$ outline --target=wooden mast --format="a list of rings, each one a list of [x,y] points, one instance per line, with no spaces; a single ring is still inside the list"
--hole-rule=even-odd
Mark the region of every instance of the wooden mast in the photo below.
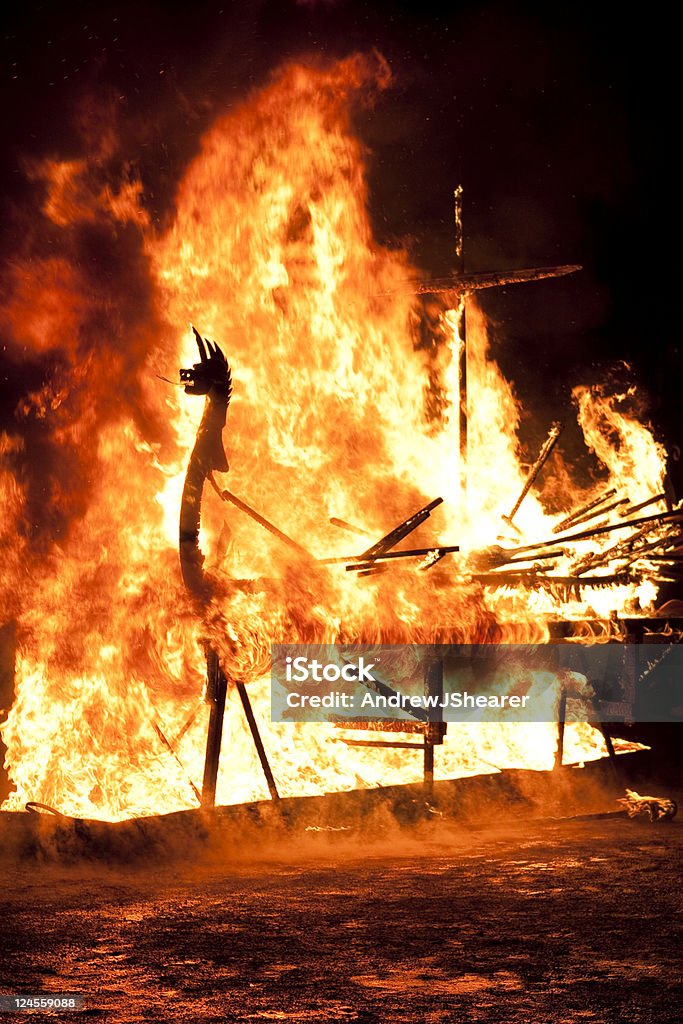
[[[463,508],[466,502],[467,482],[468,420],[467,397],[467,350],[466,327],[466,309],[467,295],[464,291],[460,299],[460,311],[458,321],[459,348],[458,355],[459,409],[459,457],[460,485]],[[463,188],[460,184],[454,191],[455,251],[459,275],[464,275],[464,247],[462,209]]]

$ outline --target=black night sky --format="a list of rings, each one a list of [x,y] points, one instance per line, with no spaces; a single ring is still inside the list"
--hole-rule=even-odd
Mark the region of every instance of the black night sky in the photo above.
[[[459,181],[465,186],[466,258],[469,271],[580,261],[586,269],[572,278],[486,293],[483,304],[496,325],[496,356],[540,424],[567,413],[571,385],[602,380],[621,359],[633,365],[625,377],[643,384],[656,434],[671,447],[682,440],[679,398],[681,355],[678,314],[680,207],[677,143],[679,58],[674,28],[658,10],[635,18],[616,5],[455,3],[446,5],[270,0],[240,3],[158,4],[143,0],[136,4],[22,3],[3,15],[0,63],[4,132],[0,171],[4,205],[1,233],[3,259],[9,263],[25,245],[22,211],[31,201],[34,187],[23,171],[31,157],[75,158],[83,155],[83,118],[114,117],[123,143],[115,157],[142,177],[145,204],[160,227],[171,217],[176,184],[211,120],[264,80],[281,61],[294,57],[332,58],[375,47],[391,65],[394,84],[356,115],[357,128],[370,153],[371,214],[379,239],[404,247],[428,273],[453,270],[452,189]],[[7,422],[28,378],[46,367],[26,369],[5,351],[1,379],[7,394],[0,423]],[[92,260],[110,258],[95,247]]]

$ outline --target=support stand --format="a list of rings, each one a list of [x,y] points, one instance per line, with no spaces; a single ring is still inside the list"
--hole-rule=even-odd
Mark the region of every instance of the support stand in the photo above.
[[[441,720],[410,721],[401,719],[397,719],[377,724],[360,720],[348,724],[339,722],[336,727],[371,731],[394,732],[422,735],[422,742],[379,740],[342,739],[347,746],[423,750],[423,782],[426,795],[432,794],[434,779],[434,747],[443,744],[447,729],[447,723]],[[443,661],[439,659],[425,665],[425,694],[437,697],[437,705],[441,702],[443,695]]]
[[[238,682],[236,686],[250,729],[254,743],[266,780],[271,799],[278,800],[279,795],[257,724],[246,688],[244,683]]]
[[[217,654],[212,648],[207,650],[207,701],[211,706],[207,738],[204,775],[202,789],[202,807],[215,807],[216,788],[220,757],[228,679],[220,667]],[[253,740],[265,777],[271,799],[278,800],[279,795],[246,688],[244,683],[238,682],[236,686]]]

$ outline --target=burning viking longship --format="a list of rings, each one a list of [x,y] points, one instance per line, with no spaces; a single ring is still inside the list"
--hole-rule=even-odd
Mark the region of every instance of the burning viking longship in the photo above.
[[[443,501],[435,498],[356,556],[317,559],[237,496],[220,488],[213,474],[229,470],[221,439],[233,386],[230,368],[220,347],[206,340],[193,328],[200,359],[191,370],[179,371],[187,394],[206,395],[206,404],[187,471],[180,512],[180,561],[184,583],[204,614],[223,588],[224,601],[231,589],[268,592],[275,601],[288,601],[273,580],[230,581],[227,585],[205,573],[199,543],[202,493],[207,480],[220,498],[243,511],[294,554],[290,572],[310,577],[340,565],[360,579],[388,572],[394,559],[412,564],[412,571],[394,572],[394,581],[410,587],[415,573],[426,573],[446,556],[460,551],[459,546],[436,543],[424,548],[399,547]],[[567,603],[572,595],[579,601],[582,589],[640,584],[642,578],[628,569],[634,563],[646,561],[650,552],[671,549],[675,560],[683,511],[675,510],[666,491],[634,504],[626,496],[613,501],[616,491],[612,487],[559,521],[550,539],[506,549],[497,544],[469,553],[467,575],[491,588],[545,588]],[[238,692],[272,799],[279,799],[279,794],[244,681],[229,680],[215,649],[207,647],[207,695],[211,707],[201,801],[206,805],[215,802],[227,689],[232,682]],[[434,778],[434,747],[442,744],[448,728],[444,722],[420,721],[416,714],[412,722],[376,723],[347,723],[352,728],[370,728],[378,732],[421,733],[422,743],[407,743],[404,739],[344,740],[351,746],[423,750],[425,782],[430,786]],[[554,422],[509,514],[500,516],[505,529],[520,533],[513,521],[549,457],[562,429]],[[578,559],[572,576],[555,571],[554,561],[576,559],[575,544],[615,533],[623,535],[618,545]],[[481,279],[486,287],[500,282],[500,275],[488,274],[423,285],[418,291],[473,290]],[[562,766],[567,692],[558,689],[558,741],[554,764]],[[564,267],[506,275],[505,282],[557,276],[580,268]],[[435,591],[447,601],[454,575],[431,573]],[[442,697],[444,668],[442,663],[428,672],[424,682]],[[631,642],[642,642],[645,627],[635,618],[618,624],[632,629]],[[631,713],[635,699],[636,671],[625,694],[630,705],[621,709]],[[599,724],[607,752],[613,760],[616,754],[610,732]],[[348,532],[366,535],[365,531],[336,518],[330,521]],[[432,634],[435,643],[448,644],[453,635],[452,629]],[[668,619],[659,624],[662,642],[670,641]],[[316,587],[321,600],[330,599],[334,590],[323,585]],[[657,512],[640,516],[647,507],[666,505]],[[610,522],[607,514],[620,508],[620,518]],[[620,563],[626,554],[625,565],[613,571],[612,562]],[[610,574],[596,572],[596,567],[610,566]],[[312,643],[322,638],[313,631],[308,635]],[[567,633],[556,629],[553,638],[562,639]],[[460,401],[467,400],[461,377]],[[461,409],[460,426],[467,425]],[[461,444],[461,458],[466,455],[466,446]],[[601,714],[596,700],[594,713]]]
[[[57,239],[97,223],[139,235],[154,308],[130,348],[106,365],[75,343],[93,320],[87,289],[67,255],[30,261],[11,283],[5,316],[28,348],[62,353],[61,371],[25,398],[18,417],[51,428],[55,451],[90,459],[80,500],[55,487],[43,501],[69,519],[56,541],[33,545],[29,521],[36,502],[29,477],[16,472],[26,444],[20,432],[1,437],[8,551],[2,620],[16,647],[15,694],[2,732],[13,791],[3,806],[14,811],[35,800],[73,816],[113,820],[196,807],[418,782],[426,775],[446,779],[519,767],[539,769],[604,757],[613,741],[588,723],[459,726],[370,737],[332,726],[269,722],[270,643],[522,643],[678,639],[681,621],[660,608],[660,586],[679,577],[683,515],[667,480],[665,451],[634,413],[632,387],[615,390],[594,382],[576,385],[572,396],[594,471],[577,481],[563,457],[560,424],[545,423],[526,463],[518,438],[520,405],[491,355],[485,316],[471,294],[482,287],[542,276],[537,270],[417,281],[405,254],[375,241],[367,213],[364,156],[348,118],[350,100],[382,72],[355,57],[324,70],[291,66],[211,128],[179,187],[174,220],[155,232],[135,183],[105,187],[87,162],[47,162],[31,172],[45,185],[44,215]],[[158,370],[187,363],[196,345],[201,357],[178,383],[207,399],[204,413],[176,389],[160,392]],[[49,282],[53,289],[39,316],[29,310]],[[220,437],[230,401],[227,457]],[[202,336],[176,329],[191,316]],[[177,569],[178,509],[182,574]]]

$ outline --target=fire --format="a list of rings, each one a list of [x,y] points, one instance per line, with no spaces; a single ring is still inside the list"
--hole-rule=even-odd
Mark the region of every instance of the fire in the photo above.
[[[599,385],[592,388],[582,386],[574,388],[573,395],[578,407],[579,420],[587,445],[598,457],[609,473],[609,484],[615,488],[622,486],[624,481],[628,481],[628,492],[632,502],[638,502],[663,490],[666,452],[648,430],[620,409],[635,395],[635,388],[630,388],[627,392],[614,395],[606,394]]]
[[[230,675],[247,682],[282,795],[417,780],[420,767],[401,752],[348,750],[333,727],[270,724],[266,679],[271,640],[426,642],[446,633],[452,641],[542,641],[548,617],[560,613],[557,598],[540,591],[517,594],[473,580],[467,553],[491,545],[525,480],[517,438],[519,404],[490,355],[484,314],[469,300],[468,325],[470,461],[464,505],[458,461],[458,310],[439,307],[437,343],[428,350],[415,344],[411,328],[418,314],[406,255],[375,242],[367,213],[366,156],[350,125],[352,100],[388,84],[384,63],[355,57],[324,69],[288,65],[264,88],[213,124],[179,186],[174,220],[161,235],[153,231],[138,182],[103,184],[101,157],[31,167],[30,175],[44,184],[42,219],[59,242],[58,251],[14,266],[1,314],[17,358],[49,354],[54,370],[21,404],[17,434],[0,436],[0,481],[5,507],[1,622],[16,617],[18,629],[17,697],[2,730],[15,791],[4,806],[15,810],[35,799],[80,816],[111,819],[194,806],[201,781],[207,720],[202,639],[209,636]],[[185,468],[202,406],[156,378],[195,361],[189,320],[223,345],[236,380],[226,436],[230,487],[318,557],[354,554],[360,539],[329,524],[330,516],[346,519],[376,537],[437,494],[446,499],[421,535],[429,543],[460,543],[445,585],[437,569],[359,579],[340,568],[306,576],[283,548],[254,522],[205,493],[201,543],[219,587],[206,621],[198,621],[180,583],[177,552],[178,510]],[[619,410],[619,401],[582,386],[575,393],[586,442],[606,468],[609,482],[637,502],[662,488],[664,453],[646,428]],[[436,764],[442,778],[517,765],[551,767],[556,739],[552,725],[451,727]],[[231,803],[268,795],[236,696],[229,692],[217,801]],[[89,278],[78,255],[85,231],[107,238],[136,238],[135,281],[114,295]],[[72,466],[38,500],[25,447],[37,423],[48,433],[48,457]],[[550,514],[532,491],[515,521],[525,538],[548,537],[563,515]],[[567,726],[567,760],[603,756],[603,742],[589,726]],[[604,612],[633,600],[637,589],[632,585],[599,592]],[[574,600],[561,614],[586,615],[588,605]],[[133,327],[130,338],[116,309],[120,300]],[[560,563],[571,567],[584,549],[572,547]],[[570,508],[591,496],[575,484]],[[107,358],[97,351],[100,331],[108,332]],[[272,579],[266,589],[231,582]],[[657,589],[650,583],[640,598],[654,599]]]

